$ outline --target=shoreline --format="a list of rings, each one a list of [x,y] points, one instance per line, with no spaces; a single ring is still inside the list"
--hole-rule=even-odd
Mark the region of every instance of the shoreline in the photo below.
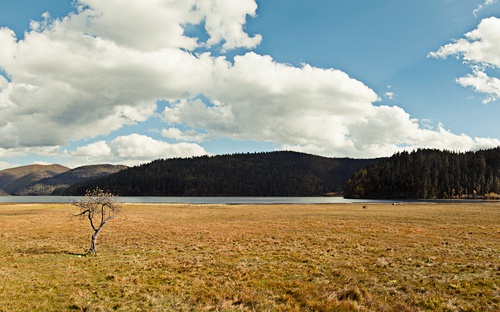
[[[384,204],[402,205],[407,204],[435,204],[453,203],[457,204],[464,203],[491,203],[500,202],[500,200],[490,199],[417,199],[412,200],[392,199],[348,199],[341,197],[330,197],[326,196],[312,197],[238,197],[234,196],[218,197],[201,197],[179,196],[142,196],[124,197],[117,196],[116,200],[120,203],[155,204],[224,204],[231,205],[260,204],[291,204],[303,205],[312,204],[373,204],[377,203]],[[70,203],[80,197],[72,196],[0,196],[0,203]]]

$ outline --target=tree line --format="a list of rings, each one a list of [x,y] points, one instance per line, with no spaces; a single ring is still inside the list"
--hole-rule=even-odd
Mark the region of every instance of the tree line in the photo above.
[[[433,149],[421,149],[411,152],[400,152],[367,167],[359,169],[347,183],[344,196],[349,198],[386,199],[435,199],[458,198],[479,198],[497,197],[500,192],[500,147],[492,149],[469,152],[463,152],[441,151]]]
[[[294,152],[281,151],[275,152],[253,153],[169,159],[159,159],[150,163],[126,169],[104,178],[72,186],[67,190],[66,195],[83,195],[87,189],[97,187],[108,190],[120,196],[319,196],[331,193],[339,193],[343,191],[346,182],[353,173],[360,168],[375,162],[377,160],[369,159],[329,158]]]

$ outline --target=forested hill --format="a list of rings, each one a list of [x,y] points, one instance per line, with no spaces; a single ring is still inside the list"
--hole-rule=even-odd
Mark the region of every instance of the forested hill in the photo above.
[[[415,199],[496,197],[500,192],[500,146],[498,148],[473,152],[459,153],[427,149],[415,151],[410,153],[406,152],[398,153],[366,168],[360,169],[348,183],[346,188],[345,197],[353,198],[378,199]]]
[[[333,192],[339,192],[343,190],[348,179],[360,168],[374,163],[378,160],[372,159],[328,158],[300,153],[299,152],[277,152],[196,157],[191,158],[156,160],[150,163],[124,170],[102,179],[91,181],[68,188],[67,195],[79,195],[84,194],[85,190],[96,187],[101,187],[122,196],[318,196]]]

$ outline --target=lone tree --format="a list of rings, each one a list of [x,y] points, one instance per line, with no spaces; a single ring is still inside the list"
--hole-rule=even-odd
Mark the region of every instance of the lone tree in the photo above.
[[[96,246],[97,237],[104,226],[107,222],[113,219],[120,210],[121,206],[116,201],[117,196],[111,193],[98,188],[91,190],[87,190],[85,196],[74,202],[72,204],[78,207],[80,211],[76,216],[83,218],[87,217],[94,232],[91,238],[91,243],[90,248],[87,254],[93,254],[97,253]]]

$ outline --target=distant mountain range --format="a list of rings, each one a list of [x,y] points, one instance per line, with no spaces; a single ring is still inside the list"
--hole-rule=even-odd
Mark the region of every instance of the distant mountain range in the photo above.
[[[53,165],[31,165],[7,169],[0,171],[0,196],[13,195],[60,195],[70,186],[76,183],[80,183],[97,178],[101,178],[129,167],[121,165],[96,165],[84,166],[73,169],[55,164]]]
[[[92,165],[72,169],[59,165],[31,165],[0,171],[0,195],[59,195],[74,196],[83,195],[87,189],[99,187],[120,196],[306,196],[343,195],[354,198],[426,199],[432,198],[500,198],[500,147],[493,149],[460,153],[427,149],[397,153],[388,158],[366,159],[330,158],[295,152],[286,151],[193,157],[189,158],[160,159],[135,167],[108,165]]]
[[[34,182],[60,174],[70,170],[70,168],[55,164],[53,165],[30,165],[7,169],[0,171],[0,189],[5,193],[13,195],[19,190],[29,185]]]

